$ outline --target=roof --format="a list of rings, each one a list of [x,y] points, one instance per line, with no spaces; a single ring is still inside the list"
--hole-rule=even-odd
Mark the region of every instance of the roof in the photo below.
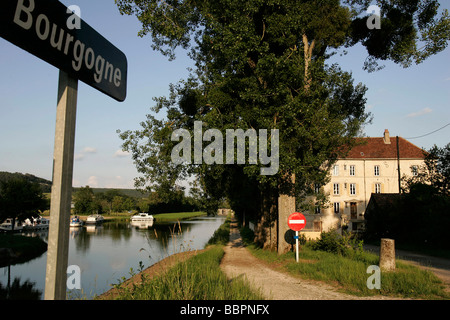
[[[374,138],[356,138],[356,146],[350,150],[345,158],[348,159],[397,159],[397,138],[392,136],[390,144],[386,144],[383,137],[376,137]],[[424,150],[416,146],[400,136],[398,139],[399,143],[399,153],[400,159],[425,159]]]

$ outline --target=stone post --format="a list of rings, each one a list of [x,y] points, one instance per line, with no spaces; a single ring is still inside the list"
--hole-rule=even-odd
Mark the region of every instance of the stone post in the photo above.
[[[381,238],[380,251],[380,258],[379,265],[381,270],[384,271],[395,271],[395,241],[396,240],[383,238],[382,240]]]

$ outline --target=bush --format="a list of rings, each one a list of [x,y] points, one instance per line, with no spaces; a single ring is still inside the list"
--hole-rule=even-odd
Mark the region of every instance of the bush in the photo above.
[[[326,232],[322,232],[320,239],[311,243],[311,248],[314,250],[319,250],[333,253],[345,256],[349,256],[355,253],[359,253],[363,251],[362,246],[364,241],[360,241],[355,237],[354,237],[349,233],[344,233],[344,235],[339,234],[334,230]]]

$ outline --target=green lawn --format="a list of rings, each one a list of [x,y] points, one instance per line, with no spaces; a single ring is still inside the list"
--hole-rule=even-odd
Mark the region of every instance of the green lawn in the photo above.
[[[155,222],[168,222],[182,220],[188,219],[201,216],[206,216],[206,212],[203,212],[199,211],[197,212],[185,212],[171,213],[167,213],[157,214],[153,215],[155,219]]]
[[[276,252],[256,248],[247,237],[247,248],[258,258],[274,265],[294,275],[304,278],[322,281],[336,285],[342,291],[359,296],[383,295],[388,296],[418,299],[450,299],[449,293],[445,292],[443,283],[432,273],[401,261],[397,259],[395,272],[381,272],[381,289],[371,289],[367,288],[367,280],[373,274],[367,274],[368,266],[380,264],[378,255],[358,250],[349,250],[344,254],[340,254],[318,250],[313,250],[313,246],[309,243],[302,245],[299,254],[299,263],[295,262],[295,252],[290,252],[280,255]],[[247,234],[252,235],[247,231],[241,229],[241,235],[245,238]]]

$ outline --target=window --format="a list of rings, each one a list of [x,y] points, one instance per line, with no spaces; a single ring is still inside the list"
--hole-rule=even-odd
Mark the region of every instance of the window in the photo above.
[[[316,184],[318,183],[314,184],[314,191],[316,194],[320,193],[320,184]]]
[[[381,193],[381,183],[375,183],[375,193]]]
[[[319,206],[316,206],[315,208],[315,212],[316,214],[320,214],[321,212],[321,210]]]
[[[339,183],[334,183],[333,186],[333,194],[335,195],[339,195]]]
[[[350,195],[356,195],[356,185],[355,183],[351,183],[350,186]]]
[[[411,168],[412,174],[413,176],[417,176],[418,174],[418,169],[417,165],[413,165]]]
[[[380,174],[380,168],[377,164],[375,167],[374,165],[374,174],[375,176],[379,176]]]
[[[335,214],[339,214],[340,212],[340,204],[339,202],[335,202],[334,205],[334,212]]]
[[[334,176],[338,176],[339,174],[339,166],[337,165],[335,165],[333,169],[333,174]]]
[[[349,172],[350,172],[350,176],[355,176],[355,166],[354,165],[350,165]]]

